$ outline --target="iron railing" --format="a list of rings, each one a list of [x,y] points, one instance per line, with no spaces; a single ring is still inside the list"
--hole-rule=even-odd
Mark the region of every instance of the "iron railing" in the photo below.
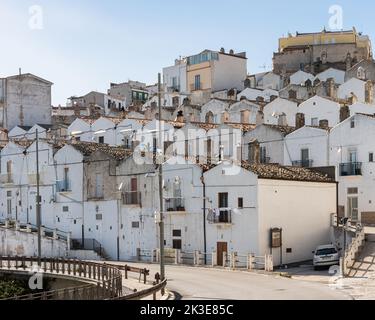
[[[351,163],[344,163],[340,164],[340,176],[358,176],[362,175],[362,163],[358,162],[355,162]]]
[[[208,219],[209,223],[216,224],[231,224],[232,222],[232,210],[230,209],[224,208],[220,208],[211,211],[208,216]]]
[[[165,199],[165,204],[167,213],[168,212],[181,212],[185,211],[185,199],[180,197],[176,198],[169,198]]]
[[[301,160],[299,161],[294,161],[292,162],[292,166],[297,167],[307,168],[311,168],[313,165],[313,160]]]
[[[71,185],[71,181],[69,180],[64,180],[60,181],[57,181],[56,184],[56,188],[57,192],[67,192],[72,191]]]
[[[71,239],[71,245],[70,243],[71,250],[93,251],[99,255],[100,257],[105,258],[106,254],[104,249],[103,247],[97,240],[93,239]]]
[[[141,192],[135,191],[131,191],[129,192],[123,192],[122,195],[122,201],[123,205],[137,205],[141,206]]]

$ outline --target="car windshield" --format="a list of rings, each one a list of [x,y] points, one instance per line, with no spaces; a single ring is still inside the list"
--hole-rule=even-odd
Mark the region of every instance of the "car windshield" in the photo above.
[[[337,250],[333,248],[328,248],[324,249],[321,249],[316,252],[317,257],[318,256],[321,256],[335,254],[337,253]]]

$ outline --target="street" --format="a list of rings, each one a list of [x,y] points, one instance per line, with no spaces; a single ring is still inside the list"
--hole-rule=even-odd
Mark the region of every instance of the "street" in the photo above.
[[[344,293],[329,287],[328,284],[317,282],[300,281],[283,277],[277,274],[271,275],[216,269],[187,267],[185,266],[166,266],[166,273],[168,281],[168,290],[175,293],[177,299],[190,300],[347,300],[351,297]],[[130,264],[129,265],[148,268],[152,276],[159,271],[159,265],[139,264]]]

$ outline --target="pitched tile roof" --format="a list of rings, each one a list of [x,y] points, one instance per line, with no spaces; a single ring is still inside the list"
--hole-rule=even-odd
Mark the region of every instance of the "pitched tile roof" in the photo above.
[[[319,172],[306,168],[283,166],[275,164],[253,164],[246,162],[242,162],[242,167],[256,174],[261,179],[267,179],[284,180],[297,181],[334,183],[335,181],[331,178]]]
[[[75,142],[71,144],[71,145],[85,156],[90,156],[96,152],[99,151],[115,159],[120,161],[125,159],[129,157],[133,154],[133,152],[129,150],[122,147],[113,147],[105,144],[101,144],[88,142]]]

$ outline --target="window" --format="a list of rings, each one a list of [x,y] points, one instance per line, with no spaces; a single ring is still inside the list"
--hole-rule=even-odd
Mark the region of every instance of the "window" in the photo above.
[[[139,228],[140,224],[139,222],[132,222],[132,228]]]
[[[181,250],[182,248],[182,240],[180,239],[173,239],[173,249]]]
[[[244,207],[244,203],[243,198],[238,198],[238,207],[239,209],[243,209]]]
[[[194,90],[201,90],[201,77],[200,75],[196,75],[195,77]]]
[[[352,197],[348,197],[348,217],[352,219],[353,221],[357,221],[358,219],[358,197],[354,196],[355,197],[350,196]]]
[[[104,141],[104,136],[100,136],[98,139],[98,141],[100,144],[104,144],[105,140]]]
[[[353,195],[354,193],[354,195],[358,194],[358,188],[355,188],[351,187],[353,188],[348,188],[348,191],[347,191],[349,195]]]
[[[181,237],[182,233],[181,230],[173,230],[173,237]]]
[[[103,193],[103,174],[101,173],[97,173],[96,176],[95,193],[95,197],[98,198],[102,198],[104,196]]]
[[[349,162],[352,163],[357,163],[357,151],[355,150],[351,150],[353,151],[349,151]]]
[[[294,90],[290,90],[289,93],[289,98],[292,99],[296,99],[297,97],[297,92]]]
[[[267,152],[266,147],[260,147],[260,162],[263,164],[265,164],[269,162],[267,158]]]
[[[374,153],[370,152],[372,153],[369,153],[369,162],[374,162]]]
[[[102,221],[102,214],[96,214],[96,220],[100,221],[101,219]]]
[[[7,191],[7,197],[12,197],[12,191]]]
[[[63,206],[63,212],[69,212],[69,207],[67,206]]]
[[[228,193],[219,193],[219,208],[228,208]]]
[[[317,118],[312,118],[311,121],[311,126],[317,126],[315,127],[319,126],[319,119]]]
[[[355,120],[353,117],[351,120],[351,128],[355,128]]]

